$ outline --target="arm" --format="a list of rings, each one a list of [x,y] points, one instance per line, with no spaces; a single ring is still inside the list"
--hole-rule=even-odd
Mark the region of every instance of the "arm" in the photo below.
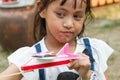
[[[3,77],[1,76],[12,74],[20,72],[19,71],[19,69],[15,66],[17,65],[11,64],[6,70],[1,73],[0,74],[0,80],[21,80],[22,76],[22,74],[20,74],[12,76],[7,77]]]
[[[68,66],[69,69],[75,69],[78,73],[78,75],[79,73],[81,78],[82,76],[82,80],[86,80],[90,80],[90,76],[92,75],[92,71],[90,69],[90,62],[88,57],[87,57],[83,59],[81,59],[71,60],[70,64]],[[104,72],[104,73],[106,80],[110,80],[108,78],[107,71]],[[81,54],[84,56],[87,56],[83,54]],[[77,80],[81,80],[80,78]]]
[[[106,80],[109,80],[109,78],[106,70],[104,73]]]
[[[90,61],[88,56],[84,54],[79,54],[85,58],[82,58],[71,60],[70,64],[68,64],[68,68],[71,69],[75,69],[78,73],[80,76],[81,77],[83,78],[81,79],[79,78],[78,80],[89,80],[90,78],[90,76],[92,73],[90,69]]]

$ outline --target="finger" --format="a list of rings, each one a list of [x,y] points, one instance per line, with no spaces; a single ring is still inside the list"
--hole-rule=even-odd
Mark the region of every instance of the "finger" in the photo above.
[[[77,59],[76,60],[72,60],[69,64],[69,66],[68,64],[69,69],[74,69],[80,67],[81,62]]]

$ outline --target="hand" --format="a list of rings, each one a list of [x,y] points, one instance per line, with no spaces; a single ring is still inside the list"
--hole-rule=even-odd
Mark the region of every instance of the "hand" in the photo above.
[[[86,80],[90,77],[88,76],[90,72],[90,61],[88,56],[84,54],[81,54],[79,55],[84,57],[85,58],[81,58],[72,60],[71,61],[68,65],[68,68],[71,69],[75,69],[81,77],[86,79]]]

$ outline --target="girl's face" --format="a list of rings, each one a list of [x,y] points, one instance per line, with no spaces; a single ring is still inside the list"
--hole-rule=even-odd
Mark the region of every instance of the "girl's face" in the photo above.
[[[75,6],[75,1],[73,0],[67,0],[65,4],[64,5],[60,5],[62,0],[57,0],[55,1],[50,4],[49,5],[47,9],[43,10],[40,14],[40,15],[43,19],[44,17],[46,21],[46,29],[47,33],[46,38],[48,38],[50,40],[57,40],[59,42],[64,43],[72,41],[74,41],[77,35],[81,32],[83,25],[83,23],[85,19],[85,15],[86,3],[82,0],[75,0],[77,1]]]

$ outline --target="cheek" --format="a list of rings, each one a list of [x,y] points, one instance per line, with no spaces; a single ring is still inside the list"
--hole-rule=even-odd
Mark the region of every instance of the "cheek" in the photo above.
[[[48,25],[50,29],[51,27],[53,30],[57,30],[59,28],[60,24],[58,21],[51,21],[53,20],[49,21]]]
[[[75,28],[76,32],[75,30],[76,34],[79,34],[81,31],[83,27],[83,23],[80,24],[79,22],[77,25],[76,23],[76,30]]]
[[[47,26],[50,32],[54,34],[57,34],[59,31],[60,26],[59,28],[60,24],[56,19],[55,21],[49,20],[48,22],[50,23],[47,23]]]
[[[51,14],[51,16],[48,16],[47,21],[46,20],[48,27],[55,29],[57,29],[57,27],[61,25],[60,22],[61,21],[57,19],[55,15]]]

